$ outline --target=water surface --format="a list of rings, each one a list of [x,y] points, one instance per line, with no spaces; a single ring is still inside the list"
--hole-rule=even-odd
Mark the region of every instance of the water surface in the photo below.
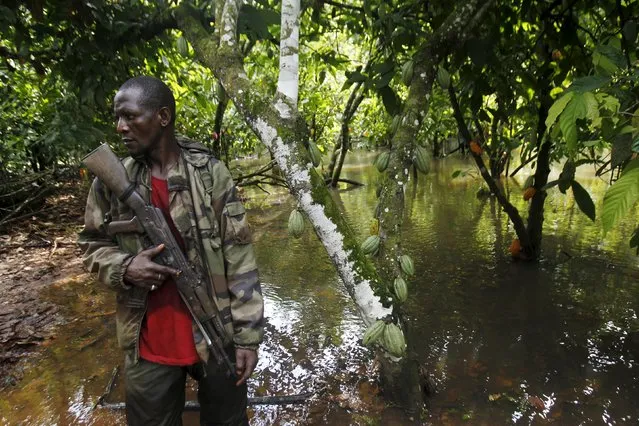
[[[639,266],[627,243],[637,215],[633,215],[604,238],[599,223],[593,223],[576,208],[573,197],[552,189],[547,201],[542,260],[536,264],[513,262],[507,251],[515,233],[495,201],[475,195],[482,182],[471,176],[451,180],[453,170],[473,170],[469,162],[457,158],[435,161],[432,173],[407,190],[405,245],[415,261],[416,278],[409,282],[412,354],[428,371],[439,389],[429,400],[425,424],[621,424],[637,422],[639,329],[636,312],[639,293],[635,284]],[[308,229],[299,241],[288,237],[285,229],[292,202],[285,193],[246,190],[266,303],[267,329],[258,367],[248,390],[252,396],[315,392],[317,396],[300,406],[259,406],[251,410],[252,424],[259,425],[376,425],[401,425],[409,422],[396,408],[389,407],[379,393],[377,367],[371,352],[358,343],[364,329],[322,246]],[[123,413],[92,409],[121,358],[114,336],[112,295],[97,289],[86,273],[55,283],[44,296],[67,306],[67,321],[56,340],[49,341],[35,361],[25,364],[26,374],[20,385],[0,395],[0,423],[7,425],[124,425]],[[345,176],[368,185],[336,194],[351,224],[363,239],[367,235],[375,199],[376,172],[371,166],[372,154],[356,154],[344,168]],[[607,183],[585,171],[577,177],[592,195],[599,212]],[[523,176],[504,182],[513,202],[523,211],[526,205],[521,197]],[[123,401],[122,388],[119,380],[108,401]],[[186,413],[185,425],[198,425],[196,413]],[[195,399],[193,385],[189,383],[188,399]]]

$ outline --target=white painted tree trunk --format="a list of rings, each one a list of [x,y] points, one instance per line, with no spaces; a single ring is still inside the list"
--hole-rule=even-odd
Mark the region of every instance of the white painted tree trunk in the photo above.
[[[276,107],[284,119],[292,118],[293,113],[297,108],[299,85],[299,26],[300,0],[282,0],[281,23],[281,28],[279,76],[278,80],[277,91],[284,99],[276,101]]]
[[[282,139],[277,130],[282,124],[276,120],[269,119],[268,114],[258,116],[244,106],[250,103],[248,98],[249,92],[252,100],[261,97],[255,86],[242,86],[248,82],[245,77],[244,69],[236,73],[241,77],[232,84],[227,81],[224,75],[218,75],[226,91],[253,130],[272,153],[286,179],[292,194],[297,200],[299,208],[304,212],[326,250],[347,290],[357,306],[363,320],[368,325],[392,313],[391,309],[384,307],[372,289],[370,280],[364,278],[359,271],[352,252],[345,247],[344,238],[338,227],[326,214],[323,205],[314,201],[312,194],[313,186],[311,182],[312,164],[307,161],[307,156],[300,152],[300,141]],[[299,87],[299,24],[300,4],[299,0],[283,0],[282,9],[281,47],[279,76],[277,90],[273,100],[268,101],[270,108],[278,112],[278,116],[284,120],[290,120],[298,115],[297,103]],[[227,0],[218,5],[218,10],[222,9],[221,24],[218,33],[221,48],[225,46],[233,46],[237,49],[235,37],[241,0]],[[261,94],[262,98],[267,99],[267,94]]]

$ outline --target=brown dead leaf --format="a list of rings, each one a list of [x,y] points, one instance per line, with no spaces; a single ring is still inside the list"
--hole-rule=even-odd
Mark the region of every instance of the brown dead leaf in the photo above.
[[[536,396],[529,396],[527,399],[528,404],[529,404],[534,408],[539,411],[543,411],[546,407],[544,401],[540,398]]]

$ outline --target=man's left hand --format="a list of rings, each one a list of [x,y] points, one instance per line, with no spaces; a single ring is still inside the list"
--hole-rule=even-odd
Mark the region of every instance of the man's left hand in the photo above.
[[[257,352],[253,350],[241,348],[236,348],[236,373],[239,379],[236,383],[236,387],[242,384],[250,377],[256,366],[257,362]]]

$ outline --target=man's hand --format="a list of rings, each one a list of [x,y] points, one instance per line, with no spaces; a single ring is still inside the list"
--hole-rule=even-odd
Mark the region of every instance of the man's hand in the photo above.
[[[145,250],[136,255],[126,269],[124,277],[124,282],[153,290],[161,286],[169,275],[177,276],[181,271],[153,262],[152,259],[160,253],[165,248],[164,244],[159,245]]]
[[[254,370],[257,364],[257,352],[253,350],[241,348],[236,348],[236,373],[239,379],[236,383],[236,386],[243,384],[250,376]]]

